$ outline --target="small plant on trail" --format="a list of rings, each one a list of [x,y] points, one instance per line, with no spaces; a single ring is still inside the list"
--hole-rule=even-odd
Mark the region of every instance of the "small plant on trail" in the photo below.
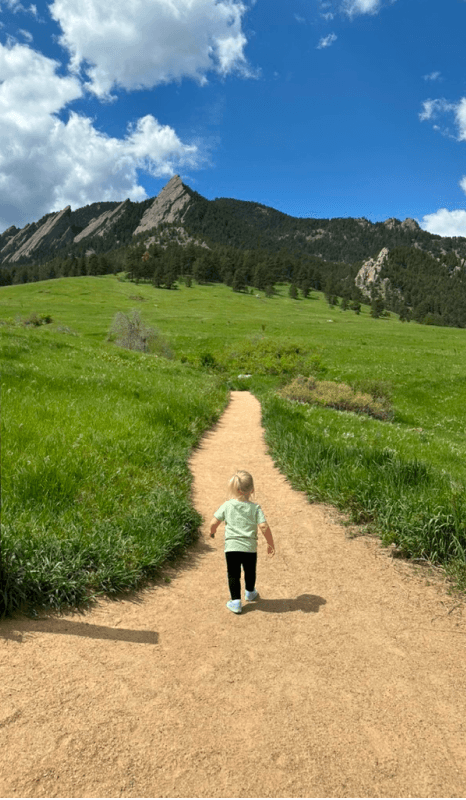
[[[114,341],[116,345],[133,351],[148,352],[168,358],[172,358],[173,354],[169,345],[155,328],[150,327],[145,324],[137,310],[133,310],[129,315],[119,311],[115,316],[110,330],[108,339]]]

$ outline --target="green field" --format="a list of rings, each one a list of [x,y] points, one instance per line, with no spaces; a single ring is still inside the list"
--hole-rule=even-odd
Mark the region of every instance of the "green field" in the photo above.
[[[191,448],[224,407],[228,388],[248,388],[262,399],[269,446],[282,469],[312,497],[325,498],[385,531],[385,541],[398,541],[408,554],[421,553],[440,560],[463,560],[466,543],[464,488],[466,481],[466,425],[464,415],[466,392],[466,331],[400,323],[395,316],[373,320],[365,306],[360,315],[327,305],[320,293],[296,301],[288,297],[288,286],[279,286],[277,295],[235,293],[224,285],[181,287],[173,292],[108,276],[69,278],[0,289],[0,315],[2,343],[2,467],[4,544],[9,578],[3,606],[78,603],[91,594],[134,586],[154,572],[168,555],[192,541],[200,521],[190,507],[187,461]],[[390,396],[394,419],[387,423],[364,415],[318,407],[299,406],[274,397],[274,390],[292,378],[284,369],[269,370],[240,357],[266,343],[270,352],[288,347],[306,351],[305,360],[327,380],[343,382]],[[116,313],[137,309],[147,325],[156,327],[172,347],[173,360],[123,350],[106,339]],[[410,545],[397,528],[396,491],[388,506],[358,490],[372,480],[381,499],[389,472],[408,475],[409,492],[431,508],[428,524],[422,519],[401,487],[398,492],[405,506],[403,530],[431,527],[433,545],[429,549],[416,534]],[[302,447],[310,459],[311,443],[320,443],[313,458],[325,461],[330,482],[309,461],[306,475],[296,473]],[[52,323],[36,327],[21,324],[32,314],[50,315]],[[246,380],[236,377],[239,363],[255,374]],[[376,481],[371,470],[376,462],[383,467]]]

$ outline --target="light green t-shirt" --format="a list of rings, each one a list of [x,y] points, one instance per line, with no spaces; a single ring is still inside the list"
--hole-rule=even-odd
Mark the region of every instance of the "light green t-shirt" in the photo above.
[[[265,516],[260,506],[250,501],[242,501],[235,499],[231,499],[223,503],[220,507],[214,514],[215,518],[221,521],[225,521],[225,552],[237,551],[246,552],[257,552],[257,525],[266,521]]]

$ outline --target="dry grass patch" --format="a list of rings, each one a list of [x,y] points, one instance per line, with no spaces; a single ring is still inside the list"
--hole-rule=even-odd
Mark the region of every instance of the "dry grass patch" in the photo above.
[[[392,417],[392,410],[386,398],[375,397],[371,394],[356,390],[346,384],[323,380],[319,381],[312,377],[307,377],[298,376],[289,384],[277,392],[279,396],[288,400],[309,404],[315,404],[337,409],[366,414],[385,421]]]

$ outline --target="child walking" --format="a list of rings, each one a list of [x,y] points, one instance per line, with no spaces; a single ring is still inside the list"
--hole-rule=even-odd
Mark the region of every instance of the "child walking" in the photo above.
[[[213,539],[220,522],[225,521],[225,553],[229,586],[231,599],[226,605],[232,611],[237,614],[241,613],[241,565],[244,570],[246,600],[252,601],[260,597],[255,588],[257,557],[257,528],[261,530],[268,544],[267,553],[273,556],[276,551],[271,531],[261,507],[250,500],[254,492],[253,477],[247,472],[239,469],[229,481],[230,498],[215,512],[210,524],[210,535]]]

